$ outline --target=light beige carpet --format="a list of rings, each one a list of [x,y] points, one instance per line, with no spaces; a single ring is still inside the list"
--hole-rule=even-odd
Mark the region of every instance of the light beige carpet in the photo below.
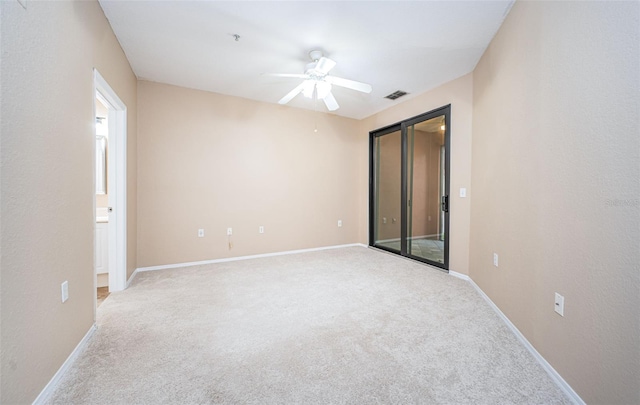
[[[140,273],[127,291],[111,294],[97,310],[98,328],[87,348],[64,377],[50,402],[58,404],[475,404],[561,404],[570,403],[537,362],[468,283],[421,264],[363,247],[355,247],[178,269]]]

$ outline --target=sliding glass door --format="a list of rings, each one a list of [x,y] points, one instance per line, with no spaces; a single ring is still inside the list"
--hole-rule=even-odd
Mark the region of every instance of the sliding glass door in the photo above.
[[[370,245],[434,265],[443,269],[448,269],[449,237],[449,141],[450,105],[370,133]]]
[[[401,138],[400,126],[396,128],[391,128],[375,138],[376,166],[376,176],[377,181],[376,198],[375,232],[375,239],[379,244],[383,244],[387,249],[397,252],[401,252],[401,177]]]

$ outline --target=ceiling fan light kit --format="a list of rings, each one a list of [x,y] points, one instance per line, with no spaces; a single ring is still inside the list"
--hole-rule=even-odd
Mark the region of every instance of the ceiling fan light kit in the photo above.
[[[289,102],[301,92],[305,98],[311,98],[322,99],[329,111],[333,111],[338,110],[339,106],[335,98],[331,92],[332,84],[338,86],[366,93],[370,93],[373,90],[369,84],[328,75],[329,71],[335,67],[336,62],[328,58],[322,56],[322,51],[314,50],[308,53],[313,62],[306,65],[304,74],[274,74],[274,76],[304,79],[304,81],[281,99],[279,100],[279,104],[283,105]]]
[[[314,90],[315,82],[312,80],[305,80],[303,83],[303,95],[307,98],[312,98]]]
[[[320,99],[324,99],[330,92],[332,87],[331,84],[325,81],[320,81],[316,83],[316,87],[317,97]]]

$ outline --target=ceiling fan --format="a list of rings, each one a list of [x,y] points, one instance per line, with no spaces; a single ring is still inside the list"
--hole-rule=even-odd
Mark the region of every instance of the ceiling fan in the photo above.
[[[271,74],[271,76],[295,78],[303,79],[305,80],[277,102],[282,105],[286,104],[299,94],[302,93],[305,97],[310,98],[322,99],[329,111],[333,111],[338,110],[339,106],[335,98],[331,92],[332,85],[338,86],[366,93],[370,93],[372,89],[371,85],[364,83],[338,77],[334,76],[328,75],[329,71],[336,65],[336,62],[328,58],[322,56],[322,51],[314,50],[309,53],[312,62],[306,65],[305,74]]]

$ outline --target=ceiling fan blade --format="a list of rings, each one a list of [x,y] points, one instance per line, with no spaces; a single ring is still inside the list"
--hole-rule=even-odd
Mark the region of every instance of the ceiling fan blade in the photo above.
[[[321,57],[318,61],[316,65],[314,70],[324,75],[326,75],[336,64],[336,62],[330,59],[325,57]]]
[[[278,103],[282,105],[286,104],[290,101],[302,91],[303,89],[304,82],[303,82],[278,101]]]
[[[277,77],[296,78],[307,79],[308,77],[308,75],[304,74],[287,74],[269,73],[263,73],[262,75],[266,76]]]
[[[329,111],[333,111],[338,110],[339,106],[335,98],[330,91],[323,99],[324,102]]]
[[[372,89],[371,85],[364,83],[342,78],[337,77],[333,76],[326,76],[325,80],[330,83],[339,86],[358,91],[365,93],[371,93]]]

